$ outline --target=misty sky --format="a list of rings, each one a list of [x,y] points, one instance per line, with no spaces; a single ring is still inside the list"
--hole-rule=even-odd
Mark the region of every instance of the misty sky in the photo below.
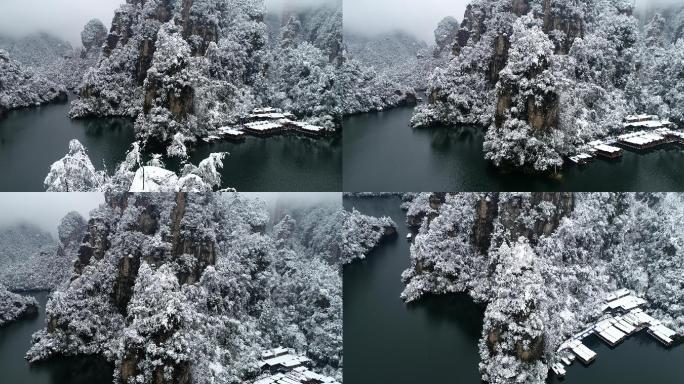
[[[447,16],[455,17],[459,22],[462,20],[465,9],[470,0],[344,0],[344,26],[346,31],[371,35],[382,33],[393,32],[399,30],[404,31],[424,40],[429,44],[434,44],[434,31],[440,20]],[[648,5],[681,4],[684,0],[636,0],[637,7]]]
[[[80,33],[87,22],[94,17],[100,19],[109,30],[115,10],[126,0],[0,0],[0,34],[9,35],[15,37],[20,37],[38,32],[47,32],[68,41],[75,47],[81,45]],[[317,4],[323,1],[340,1],[338,0],[265,0],[266,5],[270,10],[279,11],[284,3],[292,3],[298,5]]]
[[[32,223],[53,234],[57,239],[57,227],[61,219],[68,213],[72,211],[77,211],[87,219],[90,212],[104,202],[104,195],[100,193],[0,193],[0,228],[20,223]],[[251,198],[258,198],[265,201],[272,210],[278,200],[290,205],[295,205],[301,207],[311,206],[323,203],[337,204],[342,205],[342,193],[328,193],[307,192],[303,193],[240,193]]]
[[[72,211],[77,211],[87,219],[90,211],[104,202],[104,195],[100,193],[0,193],[0,228],[10,225],[23,222],[32,223],[49,232],[57,239],[57,227],[61,219],[68,213]]]
[[[390,32],[401,30],[412,34],[424,40],[430,44],[434,43],[434,31],[440,20],[447,16],[452,16],[461,22],[466,6],[471,1],[465,0],[344,0],[344,24],[345,30],[356,33],[375,34]]]
[[[93,18],[99,18],[109,29],[114,12],[126,0],[0,0],[0,33],[19,37],[40,31],[47,32],[68,41],[75,47],[81,45],[80,33],[87,22]]]
[[[325,203],[338,203],[342,206],[342,193],[334,192],[329,193],[323,192],[256,192],[252,193],[241,193],[239,194],[253,198],[258,198],[266,202],[271,208],[279,201],[289,204],[301,206],[309,206],[316,205],[322,202]]]

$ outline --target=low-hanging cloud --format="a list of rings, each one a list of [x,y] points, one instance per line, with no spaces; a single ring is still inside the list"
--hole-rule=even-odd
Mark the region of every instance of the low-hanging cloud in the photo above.
[[[293,9],[320,6],[323,4],[338,4],[344,0],[265,0],[265,4],[268,11],[274,13],[279,13],[283,10],[289,8],[295,8]]]
[[[397,31],[407,32],[429,43],[434,43],[434,31],[440,20],[447,16],[452,16],[461,22],[466,6],[471,0],[344,0],[343,4],[344,10],[344,27],[346,32],[369,35],[373,35]]]
[[[272,210],[278,204],[290,207],[313,207],[319,205],[337,204],[342,208],[342,193],[334,192],[255,192],[247,193],[241,192],[240,195],[250,198],[257,198],[264,201]]]
[[[61,219],[69,212],[76,211],[88,219],[89,212],[104,202],[104,195],[100,193],[0,193],[0,229],[16,224],[27,223],[33,224],[50,233],[57,239],[57,228]]]
[[[20,37],[38,32],[46,32],[68,41],[74,46],[81,46],[80,33],[85,25],[90,19],[98,18],[108,27],[111,23],[115,10],[126,0],[0,0],[0,34],[16,37]]]
[[[637,8],[644,8],[661,6],[676,5],[680,5],[684,6],[684,0],[636,0],[635,4]]]
[[[100,19],[109,29],[115,10],[126,0],[0,0],[0,34],[15,37],[21,37],[39,32],[46,32],[68,41],[75,47],[81,45],[80,33],[87,22],[94,18]],[[266,7],[271,12],[280,13],[285,7],[298,8],[312,6],[318,6],[322,3],[338,3],[343,0],[265,0]]]

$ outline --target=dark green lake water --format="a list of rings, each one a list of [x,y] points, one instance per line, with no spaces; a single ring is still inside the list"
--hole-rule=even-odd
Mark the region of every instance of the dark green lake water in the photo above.
[[[483,308],[475,304],[465,294],[425,298],[418,303],[406,306],[399,297],[403,287],[399,276],[409,265],[409,245],[405,238],[408,231],[405,225],[405,213],[399,209],[400,202],[397,197],[362,199],[345,197],[344,208],[350,211],[353,206],[362,213],[377,216],[390,216],[398,225],[398,236],[385,242],[368,256],[367,260],[354,262],[344,268],[344,350],[345,357],[344,378],[346,384],[409,383],[440,383],[455,384],[480,382],[478,343],[482,328]],[[551,376],[547,382],[555,384],[605,384],[609,383],[638,384],[675,384],[684,382],[684,345],[668,349],[643,332],[629,338],[613,349],[593,335],[585,340],[585,344],[599,355],[588,368],[577,362],[567,368],[567,376],[563,381]]]
[[[481,333],[483,310],[466,295],[457,295],[425,298],[416,304],[406,305],[399,296],[404,287],[400,278],[401,272],[409,266],[409,244],[405,239],[407,232],[404,212],[399,210],[399,198],[359,199],[344,199],[345,209],[357,208],[362,213],[377,216],[390,216],[398,225],[398,236],[385,242],[370,254],[365,261],[358,261],[344,267],[344,380],[345,384],[412,383],[479,383],[478,365],[479,359],[477,344]]]
[[[112,384],[113,367],[102,359],[91,357],[67,358],[56,358],[30,366],[23,357],[29,348],[32,334],[45,326],[45,306],[47,299],[48,292],[29,293],[36,298],[40,305],[38,317],[31,319],[15,322],[0,328],[0,383],[7,384]]]
[[[625,149],[623,159],[615,161],[597,159],[585,166],[569,166],[563,169],[561,178],[557,180],[548,177],[502,172],[484,159],[482,148],[484,133],[479,127],[448,128],[440,127],[416,130],[409,128],[408,124],[414,108],[406,107],[382,112],[351,116],[344,121],[344,190],[359,192],[414,191],[614,191],[684,191],[684,147],[674,145],[644,153],[636,153]]]
[[[123,160],[134,139],[133,123],[129,120],[105,118],[78,120],[72,120],[67,117],[68,104],[63,103],[9,112],[7,118],[0,120],[0,168],[4,172],[0,182],[0,191],[24,192],[29,191],[44,191],[43,181],[52,163],[63,157],[68,152],[68,144],[71,139],[78,139],[88,150],[89,155],[96,168],[101,169],[104,160],[110,172]],[[223,187],[232,187],[244,192],[279,191],[342,191],[342,141],[341,136],[316,140],[290,135],[262,139],[251,137],[243,143],[224,142],[212,144],[201,143],[191,154],[191,161],[196,165],[212,152],[229,152],[222,171]]]
[[[0,192],[44,192],[43,182],[49,171],[51,164],[65,156],[68,151],[68,144],[71,139],[77,139],[87,148],[91,159],[96,168],[101,169],[104,160],[111,173],[117,163],[125,159],[125,154],[134,140],[133,123],[124,119],[98,119],[72,120],[67,117],[68,104],[64,103],[8,112],[8,117],[0,120],[0,168],[4,174],[0,181]]]

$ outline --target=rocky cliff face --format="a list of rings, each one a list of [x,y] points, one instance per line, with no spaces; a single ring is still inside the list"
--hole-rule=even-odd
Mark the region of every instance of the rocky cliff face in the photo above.
[[[539,259],[533,249],[540,239],[553,235],[564,217],[569,217],[575,210],[575,196],[571,193],[488,193],[484,194],[431,194],[428,205],[434,210],[432,219],[425,221],[411,249],[413,266],[402,274],[407,286],[401,297],[408,301],[415,300],[426,293],[441,294],[456,292],[467,292],[476,300],[487,303],[480,349],[482,360],[480,368],[485,381],[496,383],[512,382],[514,377],[528,377],[530,383],[545,379],[548,368],[542,361],[546,351],[544,320],[547,312],[543,298],[544,282],[541,272],[545,261]],[[502,372],[510,377],[506,378],[499,376]]]
[[[539,91],[532,93],[507,79],[502,83],[501,75],[510,64],[511,48],[521,50],[521,46],[512,47],[513,26],[519,18],[530,16],[539,23],[554,45],[553,54],[567,54],[576,38],[584,36],[585,29],[581,5],[570,2],[556,2],[548,0],[508,0],[504,1],[480,0],[473,2],[467,6],[460,28],[456,34],[453,49],[456,58],[442,76],[436,77],[431,86],[428,106],[419,109],[412,122],[414,126],[431,125],[439,122],[489,125],[493,120],[498,127],[511,118],[528,123],[536,130],[547,131],[558,127],[558,95]],[[531,83],[537,82],[543,71],[549,67],[550,57],[536,68],[529,68],[519,75]],[[453,93],[467,95],[468,101],[454,103]],[[521,109],[516,103],[517,94],[526,93]]]
[[[75,118],[89,116],[126,116],[136,118],[136,132],[140,140],[164,144],[169,144],[176,133],[181,133],[189,141],[218,126],[236,123],[255,103],[255,93],[263,91],[263,78],[267,69],[264,50],[266,34],[263,22],[263,7],[259,1],[174,0],[128,0],[115,14],[103,49],[102,58],[96,68],[88,73],[80,91],[81,98],[72,104],[70,115]]]
[[[555,50],[556,54],[568,54],[575,39],[584,37],[585,24],[581,14],[577,10],[579,5],[579,1],[569,2],[555,2],[551,0],[544,0],[543,5],[543,21],[544,31],[549,35],[554,36]]]
[[[92,299],[103,300],[88,311],[102,311],[104,306],[107,311],[124,320],[119,326],[130,326],[133,319],[129,314],[129,305],[135,298],[141,267],[156,269],[172,264],[176,282],[181,286],[197,282],[205,269],[216,263],[216,247],[213,235],[197,229],[203,214],[207,213],[197,201],[212,197],[179,193],[174,195],[156,194],[108,194],[105,206],[94,212],[86,227],[60,234],[64,241],[71,242],[80,233],[83,240],[78,251],[71,283],[62,299],[57,300],[61,306],[69,306],[69,295],[75,295],[74,304],[87,307]],[[37,340],[62,340],[66,338],[79,341],[80,352],[107,349],[105,341],[78,330],[76,319],[62,308],[58,311],[48,310],[48,333]],[[189,361],[164,361],[154,375],[154,383],[188,383]],[[129,378],[135,378],[148,358],[144,349],[133,348],[122,352],[123,357],[118,375],[122,382],[128,383]],[[105,278],[94,278],[103,286],[89,295],[104,294],[100,299],[79,297],[83,286],[100,269],[103,273],[114,272]],[[163,334],[146,335],[161,345],[176,333],[180,324],[171,324]],[[167,381],[165,374],[173,371],[174,381]],[[51,301],[51,309],[58,305],[56,301]],[[116,329],[104,330],[116,334]]]

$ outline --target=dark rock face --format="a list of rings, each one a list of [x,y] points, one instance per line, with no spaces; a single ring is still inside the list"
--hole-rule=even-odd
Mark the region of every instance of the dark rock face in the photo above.
[[[440,57],[446,52],[453,53],[453,48],[456,43],[460,25],[457,20],[450,16],[444,18],[438,25],[437,29],[435,31],[435,39],[436,47],[433,53],[433,57]]]
[[[553,233],[560,223],[562,218],[570,215],[574,209],[574,193],[532,193],[528,201],[524,196],[517,196],[504,201],[499,207],[499,219],[501,224],[506,231],[506,236],[509,241],[514,242],[520,237],[525,237],[530,240],[531,244],[536,244],[537,240],[542,236],[547,236]],[[550,203],[556,208],[547,215],[541,214],[534,223],[532,227],[528,227],[523,223],[518,220],[522,215],[528,215],[532,210],[543,211],[545,210],[540,206],[545,203]]]
[[[508,57],[508,51],[510,47],[510,43],[507,35],[499,35],[494,41],[494,53],[491,61],[489,67],[488,79],[489,83],[493,86],[498,82],[499,78],[499,73],[506,65]]]
[[[4,106],[0,105],[0,119],[1,119],[7,116],[7,110]]]
[[[81,58],[87,58],[88,54],[94,51],[99,51],[100,49],[107,39],[107,31],[103,23],[97,19],[91,19],[86,25],[81,34],[81,39],[84,50],[82,51]]]
[[[75,275],[72,278],[72,280],[82,274],[84,268],[89,265],[92,259],[101,260],[111,245],[108,238],[110,230],[109,223],[101,219],[89,219],[88,227],[77,255],[77,259],[74,264],[74,271]]]
[[[207,214],[205,202],[212,196],[190,195],[183,193],[165,195],[151,194],[107,193],[105,205],[90,220],[85,230],[74,267],[75,279],[83,272],[86,266],[105,259],[115,264],[109,303],[114,311],[122,315],[129,326],[133,320],[129,315],[129,303],[134,299],[136,284],[144,262],[154,270],[166,264],[172,264],[180,285],[197,282],[207,267],[216,263],[217,246],[212,235],[205,234],[198,228],[202,223],[195,222]],[[185,384],[190,382],[190,361],[178,361],[168,358],[159,362],[152,375],[152,383],[170,383]],[[139,374],[139,367],[150,359],[145,350],[134,343],[123,348],[118,377],[124,383]],[[147,335],[154,344],[161,345],[170,340],[181,327],[180,316],[171,318],[171,326],[165,327],[163,333]],[[68,328],[60,323],[60,318],[48,318],[48,332],[68,332]],[[160,234],[162,239],[158,246],[147,244]],[[70,239],[76,235],[64,235]]]
[[[494,220],[498,213],[498,205],[499,201],[497,193],[483,198],[478,201],[476,208],[476,219],[473,227],[472,242],[482,254],[486,253],[490,246],[491,237],[494,227]]]
[[[110,56],[113,50],[118,46],[122,46],[127,44],[132,35],[133,15],[125,10],[117,10],[112,21],[112,25],[109,33],[106,39],[106,43],[103,49],[103,53],[106,57]]]
[[[499,82],[497,103],[495,113],[495,125],[500,128],[509,116],[527,122],[536,132],[548,131],[557,127],[558,122],[559,96],[556,92],[548,92],[541,94],[536,94],[537,90],[532,90],[532,93],[525,89],[521,89],[520,84],[512,83],[507,79]],[[541,75],[550,65],[547,57],[542,57],[538,65],[531,69],[526,75],[527,78],[532,80],[536,77]],[[527,94],[523,108],[517,108],[515,113],[511,110],[512,104],[522,96],[521,91]],[[498,80],[498,71],[496,74]]]
[[[528,13],[530,9],[529,2],[529,0],[512,0],[511,4],[512,10],[512,12],[518,16],[520,16],[524,15]]]
[[[557,54],[568,54],[576,37],[582,38],[584,35],[584,23],[579,14],[575,14],[563,4],[559,4],[550,0],[544,0],[543,9],[543,23],[544,31],[549,34],[554,31],[558,31],[563,33],[564,37],[555,40],[555,49]]]

